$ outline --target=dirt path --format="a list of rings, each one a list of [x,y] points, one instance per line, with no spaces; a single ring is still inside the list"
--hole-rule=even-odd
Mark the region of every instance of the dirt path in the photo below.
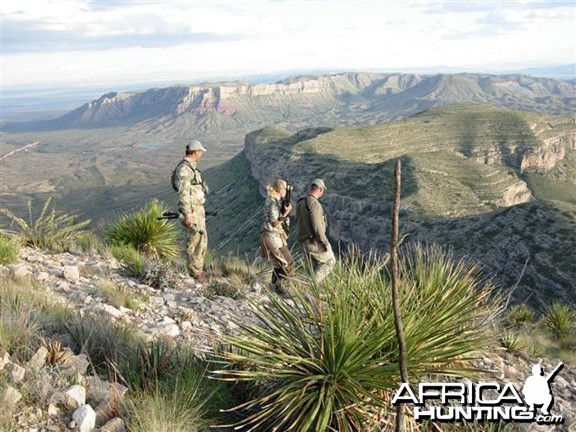
[[[38,141],[37,141],[30,144],[28,144],[20,148],[13,150],[9,152],[4,155],[0,156],[0,162],[18,152],[26,150],[34,147],[40,144],[42,142]]]

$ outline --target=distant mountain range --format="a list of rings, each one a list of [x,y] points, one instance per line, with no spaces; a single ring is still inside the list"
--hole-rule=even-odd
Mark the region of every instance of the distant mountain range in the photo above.
[[[367,124],[403,118],[435,107],[458,103],[478,103],[489,104],[503,108],[561,114],[576,111],[576,89],[573,83],[546,78],[536,78],[520,75],[448,74],[425,75],[403,74],[344,73],[327,76],[298,76],[272,84],[251,84],[235,82],[210,83],[122,93],[108,93],[56,119],[8,125],[7,131],[30,131],[127,126],[134,127],[146,133],[154,133],[160,129],[173,136],[193,133],[240,128],[246,130],[271,124],[288,123],[297,128],[308,125]]]

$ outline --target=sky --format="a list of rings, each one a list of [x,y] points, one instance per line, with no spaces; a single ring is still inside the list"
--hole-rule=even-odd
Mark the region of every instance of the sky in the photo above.
[[[1,21],[1,85],[4,90],[18,91],[32,88],[66,86],[127,86],[139,83],[170,82],[194,82],[291,71],[322,70],[364,70],[403,71],[440,67],[477,72],[576,63],[576,0],[442,1],[393,1],[331,0],[311,1],[273,0],[186,1],[166,0],[3,0],[0,7]]]

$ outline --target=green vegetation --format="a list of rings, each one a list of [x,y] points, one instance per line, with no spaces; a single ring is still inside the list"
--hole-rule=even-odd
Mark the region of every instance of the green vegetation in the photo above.
[[[335,274],[320,286],[312,285],[310,296],[296,290],[295,303],[273,296],[270,304],[253,304],[258,323],[240,321],[241,335],[227,337],[227,341],[233,349],[223,354],[227,367],[215,373],[225,380],[248,382],[252,387],[249,400],[235,408],[247,416],[239,422],[250,430],[283,430],[318,431],[330,428],[337,430],[357,430],[376,413],[389,409],[382,398],[396,387],[399,379],[396,336],[392,316],[389,281],[384,272],[384,264],[376,258],[367,264],[356,260],[338,268]],[[437,250],[418,248],[403,260],[401,296],[411,379],[416,381],[425,375],[468,376],[474,373],[470,361],[485,347],[488,340],[484,325],[493,305],[488,299],[493,289],[480,283],[472,266],[454,262]]]
[[[54,208],[50,209],[52,200],[50,197],[45,203],[39,215],[34,215],[33,210],[32,201],[28,202],[29,221],[17,216],[9,210],[4,208],[0,208],[0,213],[8,217],[17,225],[18,229],[15,233],[22,244],[28,246],[44,249],[56,253],[68,251],[74,246],[77,237],[91,221],[76,222],[77,216],[57,211]]]
[[[506,313],[500,338],[501,346],[512,352],[519,352],[541,357],[558,358],[567,363],[574,363],[576,359],[575,353],[576,345],[576,308],[567,304],[555,302],[547,306],[537,320],[533,310],[525,305],[514,306]]]
[[[569,335],[571,332],[576,331],[576,310],[572,307],[566,304],[556,302],[551,304],[544,314],[543,323],[552,333],[558,340]]]
[[[0,264],[7,264],[15,262],[17,258],[18,250],[18,246],[15,241],[11,238],[5,235],[0,230]]]
[[[172,223],[167,220],[156,220],[167,210],[166,207],[157,201],[153,200],[139,210],[122,216],[117,220],[109,224],[106,228],[106,238],[114,245],[129,245],[139,252],[150,258],[165,260],[169,260],[178,257],[180,250],[178,243],[178,232]]]

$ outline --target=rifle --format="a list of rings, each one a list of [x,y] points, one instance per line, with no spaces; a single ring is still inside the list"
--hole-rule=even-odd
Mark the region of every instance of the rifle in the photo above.
[[[157,220],[176,219],[183,219],[183,216],[178,212],[164,212],[161,217],[157,217]],[[194,234],[199,234],[203,236],[204,232],[203,230],[198,228],[196,224],[193,224],[190,228]],[[218,212],[216,211],[206,211],[205,214],[207,216],[217,216]]]
[[[181,215],[180,213],[176,212],[164,212],[161,217],[157,217],[157,220],[174,219],[179,219]],[[219,212],[215,211],[206,211],[205,214],[207,216],[217,216]]]
[[[286,194],[284,198],[282,199],[281,204],[281,212],[283,215],[291,201],[291,193],[293,189],[292,185],[287,184],[286,187]],[[287,218],[282,221],[282,227],[287,237],[288,236],[289,236],[290,227],[289,216]]]
[[[564,365],[563,362],[560,362],[552,372],[547,376],[546,381],[548,381],[549,382],[560,370]]]

